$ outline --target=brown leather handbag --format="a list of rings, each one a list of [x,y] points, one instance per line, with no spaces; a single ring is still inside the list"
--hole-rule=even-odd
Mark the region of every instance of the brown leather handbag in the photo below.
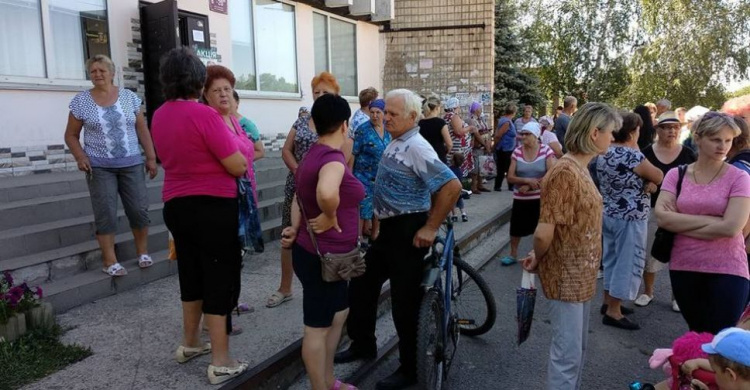
[[[306,216],[298,192],[297,194],[297,200],[302,216],[306,223],[307,229],[314,247],[321,261],[321,271],[322,279],[326,282],[348,281],[365,273],[366,269],[364,254],[361,250],[360,242],[358,241],[354,249],[346,253],[337,254],[327,253],[324,255],[320,252],[315,235]]]

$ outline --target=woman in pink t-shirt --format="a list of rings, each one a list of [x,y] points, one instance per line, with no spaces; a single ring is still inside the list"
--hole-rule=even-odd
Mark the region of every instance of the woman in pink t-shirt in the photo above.
[[[173,235],[178,259],[178,271],[183,314],[183,339],[174,356],[178,363],[184,363],[200,355],[211,353],[211,363],[207,370],[209,382],[217,384],[236,377],[247,369],[248,364],[229,357],[228,335],[231,325],[230,311],[236,306],[240,290],[241,246],[237,236],[239,227],[239,207],[236,179],[246,174],[249,163],[238,146],[237,137],[231,133],[216,110],[198,102],[206,75],[206,68],[189,48],[171,50],[162,61],[160,75],[166,101],[154,114],[152,124],[152,137],[165,172],[163,194],[165,223]],[[201,342],[199,326],[202,315],[208,327],[211,343]]]
[[[743,230],[750,215],[750,176],[736,167],[724,162],[733,140],[740,132],[731,116],[710,111],[693,124],[694,138],[699,153],[697,161],[689,165],[683,178],[680,194],[676,196],[679,174],[677,169],[670,170],[665,177],[656,206],[655,213],[660,227],[676,233],[670,264],[670,277],[675,298],[691,331],[716,333],[737,323],[747,302],[750,288],[748,267]]]
[[[206,104],[218,111],[225,123],[227,130],[237,138],[238,147],[249,163],[264,157],[264,153],[261,142],[255,143],[246,134],[233,114],[233,95],[235,82],[235,78],[231,70],[221,65],[212,65],[207,68],[207,76],[203,92],[203,97]],[[254,193],[257,189],[257,184],[255,178],[255,172],[250,163],[248,171]],[[256,198],[257,203],[257,194],[254,194]]]

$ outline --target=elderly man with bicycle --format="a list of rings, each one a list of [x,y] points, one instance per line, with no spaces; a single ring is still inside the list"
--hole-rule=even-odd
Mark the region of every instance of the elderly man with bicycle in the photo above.
[[[360,359],[375,358],[377,352],[375,328],[378,299],[383,283],[390,279],[393,320],[399,337],[400,369],[377,384],[377,390],[403,389],[416,383],[416,358],[417,318],[423,291],[421,284],[424,268],[423,260],[434,241],[438,230],[460,195],[462,185],[448,167],[442,163],[430,145],[419,133],[418,121],[421,110],[421,98],[410,90],[400,89],[386,94],[385,125],[393,140],[387,147],[380,162],[374,188],[374,211],[381,222],[381,233],[366,254],[367,271],[363,276],[352,280],[349,287],[350,309],[347,330],[352,343],[349,349],[338,354],[335,361],[342,363]]]

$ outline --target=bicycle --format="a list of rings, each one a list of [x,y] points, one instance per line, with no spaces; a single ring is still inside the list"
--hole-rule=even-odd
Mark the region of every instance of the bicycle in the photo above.
[[[445,224],[445,235],[436,239],[430,254],[425,258],[426,268],[422,285],[427,289],[420,306],[418,317],[417,340],[417,377],[421,388],[430,390],[442,388],[457,349],[460,335],[479,336],[489,331],[496,321],[496,307],[493,295],[486,282],[475,269],[461,259],[459,250],[456,246],[452,220],[448,219]]]

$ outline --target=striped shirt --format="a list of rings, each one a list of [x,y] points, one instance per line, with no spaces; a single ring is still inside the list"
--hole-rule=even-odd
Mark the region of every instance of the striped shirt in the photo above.
[[[547,170],[546,163],[547,159],[554,158],[555,155],[551,148],[545,145],[540,145],[539,149],[535,158],[531,161],[527,161],[524,157],[523,150],[523,146],[517,147],[513,152],[511,158],[516,161],[516,168],[515,175],[520,178],[534,178],[541,179],[545,175]],[[522,185],[514,185],[514,190],[513,195],[514,199],[526,200],[533,199],[539,199],[541,190],[532,190],[522,193],[518,190]]]

